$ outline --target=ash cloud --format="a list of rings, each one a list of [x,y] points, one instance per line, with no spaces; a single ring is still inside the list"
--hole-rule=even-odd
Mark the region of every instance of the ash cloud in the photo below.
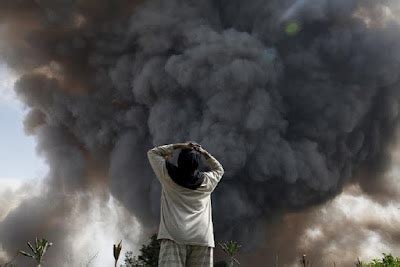
[[[51,218],[61,218],[72,211],[73,203],[64,201],[70,196],[95,188],[104,193],[108,191],[145,225],[151,228],[157,225],[160,188],[147,163],[145,153],[151,146],[185,140],[197,140],[223,163],[226,173],[213,199],[216,239],[235,239],[251,248],[262,242],[260,233],[266,231],[264,222],[290,211],[299,211],[325,202],[340,193],[345,185],[358,183],[365,188],[379,180],[389,161],[388,148],[393,140],[399,118],[399,102],[400,28],[395,16],[395,4],[372,1],[278,0],[271,1],[253,0],[244,2],[239,0],[189,1],[96,1],[21,1],[4,1],[0,4],[1,56],[9,66],[22,74],[14,89],[30,110],[25,122],[27,132],[38,137],[38,150],[48,161],[50,169],[46,182],[48,190],[44,196],[24,202],[0,223],[0,238],[7,252],[22,246],[27,236],[15,225],[23,227],[27,209],[36,214],[41,214],[38,227]],[[60,244],[67,226],[61,222],[59,235],[47,235]],[[286,27],[291,23],[298,25],[298,32],[289,35]],[[53,210],[47,208],[48,199],[57,207]],[[26,228],[33,235],[37,228]],[[370,175],[356,175],[362,172]]]

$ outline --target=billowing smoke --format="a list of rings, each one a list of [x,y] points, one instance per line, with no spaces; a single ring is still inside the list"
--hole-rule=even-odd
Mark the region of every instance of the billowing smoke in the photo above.
[[[24,123],[27,133],[35,135],[38,141],[38,152],[46,158],[50,167],[43,195],[24,201],[0,223],[0,242],[9,253],[39,233],[51,239],[60,249],[53,259],[62,259],[62,248],[67,248],[68,222],[62,219],[73,210],[74,196],[94,189],[107,201],[107,190],[150,230],[158,225],[160,187],[147,162],[146,151],[154,145],[191,140],[199,142],[220,160],[227,172],[213,197],[216,239],[235,239],[252,249],[263,242],[263,236],[275,228],[265,226],[287,212],[299,211],[325,202],[340,193],[347,184],[358,183],[364,191],[379,195],[386,190],[379,179],[389,161],[388,149],[394,138],[399,119],[400,27],[397,17],[399,6],[393,1],[351,0],[268,0],[147,1],[37,0],[2,0],[0,7],[1,59],[22,75],[14,87],[18,95],[30,110]],[[287,235],[288,240],[295,239],[296,235]]]

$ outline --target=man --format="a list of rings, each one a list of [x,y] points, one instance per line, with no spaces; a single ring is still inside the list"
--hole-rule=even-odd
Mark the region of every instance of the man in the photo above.
[[[165,145],[153,148],[147,152],[149,161],[162,186],[161,203],[161,213],[158,237],[161,241],[159,260],[159,267],[213,266],[213,248],[215,247],[213,230],[211,200],[211,195],[224,173],[222,165],[210,154],[199,145],[195,143],[182,143]],[[198,167],[202,154],[210,168],[209,172],[199,172]],[[178,159],[178,165],[176,166],[168,161],[175,149],[181,149]]]

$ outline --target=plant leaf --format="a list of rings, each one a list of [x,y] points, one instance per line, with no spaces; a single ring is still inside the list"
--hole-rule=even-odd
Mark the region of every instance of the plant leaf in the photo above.
[[[30,248],[34,254],[36,253],[36,249],[33,248],[32,244],[28,241],[27,243]]]
[[[18,252],[25,256],[34,258],[34,256],[24,251],[21,250]]]

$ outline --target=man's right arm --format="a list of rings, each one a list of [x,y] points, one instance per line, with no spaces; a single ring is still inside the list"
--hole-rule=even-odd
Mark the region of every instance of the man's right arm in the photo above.
[[[204,173],[205,176],[208,181],[209,187],[209,191],[213,192],[215,188],[221,179],[224,173],[224,171],[223,167],[218,160],[205,150],[201,148],[200,151],[206,160],[208,165],[210,169],[210,171]]]
[[[166,175],[167,171],[165,167],[165,162],[167,157],[171,156],[174,150],[177,149],[187,148],[190,145],[187,143],[177,143],[175,144],[171,144],[158,146],[151,149],[147,152],[148,159],[153,170],[157,177],[160,181],[162,184],[166,179]]]
[[[168,144],[170,145],[164,145],[152,148],[147,153],[148,159],[153,170],[160,182],[163,183],[163,180],[165,180],[166,173],[165,166],[165,158],[172,154],[174,149],[174,145],[172,144]]]

